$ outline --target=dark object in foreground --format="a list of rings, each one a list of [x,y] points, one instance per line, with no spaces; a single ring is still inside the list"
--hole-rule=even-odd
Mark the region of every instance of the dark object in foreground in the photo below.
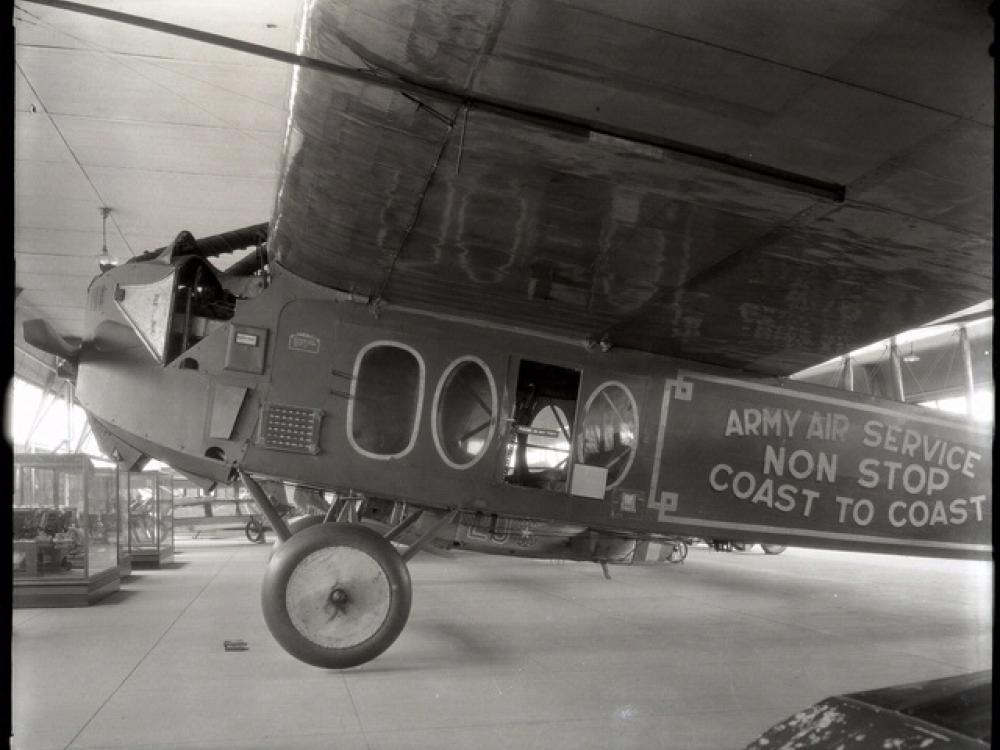
[[[959,676],[896,686],[828,698],[773,726],[748,746],[745,750],[779,750],[795,748],[813,748],[817,750],[879,748],[902,750],[945,748],[952,750],[990,748],[991,732],[991,669]]]

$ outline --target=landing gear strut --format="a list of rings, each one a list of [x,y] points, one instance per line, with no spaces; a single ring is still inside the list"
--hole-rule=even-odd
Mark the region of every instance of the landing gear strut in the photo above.
[[[240,477],[268,519],[274,523],[277,539],[262,584],[261,601],[265,621],[272,635],[285,650],[302,661],[321,668],[342,669],[368,662],[389,648],[405,626],[411,608],[411,583],[406,563],[419,549],[430,543],[437,532],[459,514],[456,508],[442,515],[401,555],[390,541],[420,519],[422,509],[399,521],[384,537],[375,530],[360,523],[361,511],[349,502],[332,505],[325,518],[314,515],[299,518],[286,525],[278,515],[270,499],[253,478],[240,469]]]
[[[305,515],[293,519],[287,524],[289,531],[293,536],[306,528],[323,523],[323,518],[317,515]],[[270,554],[269,559],[273,558],[274,554],[282,544],[281,538],[275,540]]]

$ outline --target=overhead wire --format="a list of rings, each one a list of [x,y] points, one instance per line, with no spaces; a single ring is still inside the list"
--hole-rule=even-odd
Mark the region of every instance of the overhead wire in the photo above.
[[[126,62],[136,60],[156,69],[241,98],[269,107],[274,105],[248,95],[175,69],[169,69],[163,66],[163,61],[176,61],[176,58],[166,58],[154,55],[127,53],[111,49],[97,42],[74,34],[45,21],[37,16],[38,20],[37,26],[62,35],[79,43],[84,46],[67,49],[93,52],[116,64],[180,99],[210,117],[261,145],[268,146],[273,145],[259,137],[259,132],[243,127],[237,122],[230,121],[192,99],[177,89]],[[206,127],[195,123],[184,123],[191,127]],[[143,120],[130,120],[136,123]]]
[[[38,104],[40,110],[47,118],[75,163],[97,197],[101,206],[108,205],[101,192],[89,174],[52,115],[48,110],[19,61],[15,60],[15,65]],[[114,216],[109,216],[130,255],[134,257],[135,253]]]

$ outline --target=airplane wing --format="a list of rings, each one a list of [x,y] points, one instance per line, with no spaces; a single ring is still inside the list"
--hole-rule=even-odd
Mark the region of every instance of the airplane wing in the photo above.
[[[377,301],[580,338],[771,374],[788,374],[854,348],[984,300],[992,295],[992,24],[984,3],[843,4],[821,1],[736,4],[715,0],[677,3],[511,2],[475,0],[308,3],[299,53],[449,94],[441,97],[381,89],[316,70],[297,69],[270,246],[273,257],[294,274]]]

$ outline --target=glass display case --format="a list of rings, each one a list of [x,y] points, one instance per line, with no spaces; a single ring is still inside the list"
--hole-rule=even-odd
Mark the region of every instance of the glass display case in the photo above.
[[[14,456],[12,515],[13,549],[13,598],[15,607],[62,606],[83,606],[94,602],[119,588],[117,517],[119,501],[116,469],[99,468],[90,456],[83,454],[18,454]]]
[[[132,573],[132,562],[128,540],[130,526],[129,521],[130,517],[128,497],[128,489],[129,481],[127,472],[121,472],[115,469],[115,474],[118,491],[117,524],[116,524],[118,544],[118,565],[120,574],[123,579]]]
[[[173,477],[169,473],[160,471],[127,472],[123,490],[123,504],[127,500],[128,510],[127,529],[127,547],[132,566],[150,566],[157,567],[172,560],[174,552],[173,505]]]

